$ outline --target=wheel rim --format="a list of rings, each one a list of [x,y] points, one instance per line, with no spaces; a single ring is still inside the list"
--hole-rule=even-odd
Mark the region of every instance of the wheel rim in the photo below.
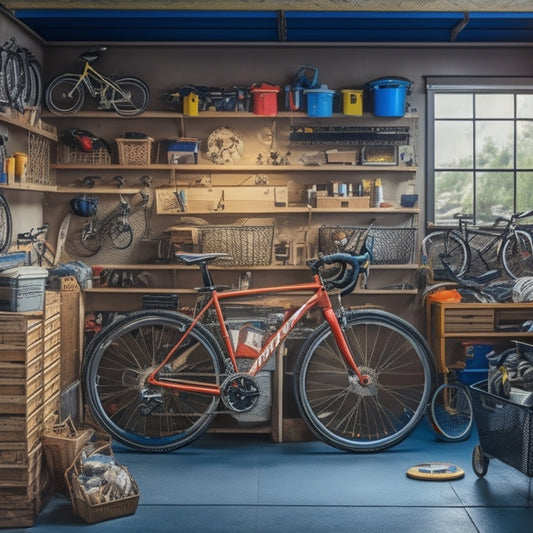
[[[426,353],[416,352],[422,349],[398,327],[374,319],[367,320],[363,319],[359,324],[350,323],[345,333],[358,367],[371,378],[371,385],[363,387],[339,353],[333,337],[327,329],[314,346],[313,355],[306,358],[302,367],[298,386],[300,402],[306,418],[313,428],[332,445],[354,451],[374,451],[387,448],[401,441],[413,431],[424,414],[431,385],[431,368]]]
[[[155,449],[173,449],[181,441],[185,442],[210,422],[219,401],[218,397],[173,391],[149,385],[146,380],[163,356],[183,333],[183,329],[170,320],[155,320],[152,316],[124,325],[104,342],[95,346],[91,353],[89,366],[86,373],[86,386],[89,392],[89,400],[95,416],[112,435],[124,444]],[[204,344],[196,339],[193,331],[189,340],[177,354],[172,363],[165,368],[161,375],[178,375],[183,379],[193,379],[206,382],[218,382],[219,370],[215,355],[206,352]]]

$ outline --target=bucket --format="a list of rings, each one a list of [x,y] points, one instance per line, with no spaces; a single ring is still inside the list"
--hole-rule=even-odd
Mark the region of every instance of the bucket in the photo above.
[[[15,152],[13,155],[15,160],[15,181],[19,182],[23,181],[26,177],[26,173],[27,167],[28,157],[26,153],[19,152]]]
[[[278,103],[277,101],[280,88],[277,86],[265,83],[255,84],[250,88],[250,91],[253,95],[253,113],[257,115],[268,116],[276,116],[278,109]]]
[[[327,85],[321,85],[320,88],[304,90],[304,94],[307,95],[307,115],[314,117],[327,117],[332,116],[333,102],[333,98],[335,91],[327,88]]]
[[[363,90],[344,89],[342,90],[343,112],[344,115],[358,116],[362,116],[363,112]]]
[[[405,113],[407,93],[413,83],[406,79],[398,78],[396,79],[380,79],[369,83],[370,89],[373,93],[374,99],[374,115],[388,117],[403,117]]]

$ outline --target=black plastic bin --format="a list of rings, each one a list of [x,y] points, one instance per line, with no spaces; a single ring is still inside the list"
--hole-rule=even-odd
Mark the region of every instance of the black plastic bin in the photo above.
[[[474,415],[479,436],[479,444],[475,447],[472,458],[472,465],[475,472],[479,477],[483,477],[487,471],[490,458],[495,458],[518,470],[530,477],[533,475],[533,408],[506,399],[488,392],[486,380],[475,384],[470,387],[474,410]]]

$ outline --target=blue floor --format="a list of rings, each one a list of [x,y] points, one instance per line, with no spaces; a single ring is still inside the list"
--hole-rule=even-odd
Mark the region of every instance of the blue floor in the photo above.
[[[96,532],[172,531],[190,533],[228,532],[237,533],[389,532],[430,533],[437,532],[530,533],[533,529],[533,494],[531,478],[495,459],[490,462],[487,475],[481,480],[474,473],[471,466],[472,449],[477,442],[475,433],[463,443],[438,442],[425,421],[410,438],[387,452],[369,455],[346,454],[319,442],[275,444],[266,436],[209,434],[183,450],[164,455],[135,453],[119,445],[113,446],[117,460],[129,468],[140,489],[140,501],[135,514],[89,526],[73,514],[70,501],[61,495],[55,495],[42,512],[33,528],[3,531],[71,531],[77,527]],[[419,481],[406,478],[406,470],[415,464],[434,461],[455,463],[466,471],[465,478],[453,481]]]

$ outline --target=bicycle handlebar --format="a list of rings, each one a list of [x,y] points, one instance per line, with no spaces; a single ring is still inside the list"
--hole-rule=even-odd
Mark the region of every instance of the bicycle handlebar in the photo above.
[[[338,262],[342,265],[339,272],[333,279],[327,280],[324,284],[326,290],[341,289],[341,295],[345,295],[351,293],[355,287],[361,270],[366,269],[371,260],[370,252],[367,251],[360,255],[354,255],[347,253],[337,253],[321,256],[317,259],[307,260],[307,264],[314,275],[320,275],[320,269],[326,265],[330,265]]]

